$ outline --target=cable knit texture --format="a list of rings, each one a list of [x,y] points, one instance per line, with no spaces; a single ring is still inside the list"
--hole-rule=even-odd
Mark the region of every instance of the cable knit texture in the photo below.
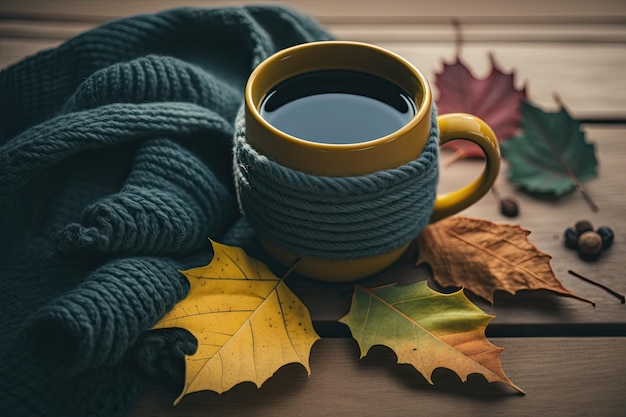
[[[52,49],[33,56],[0,71],[0,271],[3,326],[0,341],[0,416],[125,416],[136,400],[147,376],[182,382],[182,357],[195,351],[195,339],[183,330],[146,331],[188,293],[188,284],[178,270],[206,263],[211,257],[207,237],[244,247],[255,244],[252,229],[238,213],[231,161],[235,119],[243,97],[243,89],[250,71],[271,53],[294,44],[331,38],[316,22],[291,10],[270,6],[208,9],[185,8],[116,20],[84,33]]]
[[[334,260],[362,258],[386,253],[396,249],[414,239],[427,224],[435,201],[438,172],[439,133],[436,110],[433,105],[430,134],[424,149],[418,158],[396,168],[371,173],[366,175],[338,177],[317,176],[283,166],[256,151],[245,139],[245,124],[242,110],[237,118],[235,134],[234,169],[239,203],[250,224],[258,235],[271,242],[296,254]]]

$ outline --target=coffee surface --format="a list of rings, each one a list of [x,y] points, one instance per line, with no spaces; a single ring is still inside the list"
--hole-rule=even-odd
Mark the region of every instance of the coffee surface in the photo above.
[[[362,72],[341,70],[328,70],[308,73],[291,78],[275,86],[262,101],[260,111],[262,117],[272,125],[283,132],[301,139],[313,142],[335,144],[344,144],[364,142],[379,138],[390,134],[406,125],[416,113],[416,107],[413,101],[401,87],[392,82],[380,77]]]

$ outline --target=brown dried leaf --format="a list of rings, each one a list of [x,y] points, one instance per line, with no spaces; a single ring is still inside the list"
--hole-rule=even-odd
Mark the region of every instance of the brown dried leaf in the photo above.
[[[543,289],[591,303],[593,302],[577,295],[565,288],[555,276],[550,265],[551,256],[541,251],[526,238],[531,233],[517,225],[497,224],[490,221],[461,216],[454,216],[428,226],[418,237],[419,254],[416,264],[427,263],[431,266],[435,281],[445,287],[463,287],[493,304],[494,292],[500,289],[514,295],[517,291]]]

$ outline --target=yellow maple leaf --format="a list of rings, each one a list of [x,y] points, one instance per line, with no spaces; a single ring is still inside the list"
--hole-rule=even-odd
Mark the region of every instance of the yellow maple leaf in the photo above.
[[[177,327],[190,331],[198,340],[198,349],[194,354],[185,356],[185,383],[182,392],[173,404],[178,403],[186,394],[209,389],[221,394],[240,382],[253,382],[259,387],[282,366],[291,363],[301,363],[310,375],[309,361],[310,349],[319,338],[313,327],[307,308],[269,268],[258,260],[251,258],[241,249],[212,241],[214,257],[207,266],[182,271],[191,285],[189,294],[155,325],[154,329]]]
[[[358,344],[363,358],[374,345],[382,345],[390,348],[397,354],[398,363],[411,364],[432,384],[431,376],[434,370],[440,367],[450,369],[458,374],[464,382],[470,374],[481,374],[490,382],[502,382],[523,394],[523,390],[510,381],[503,371],[499,358],[502,349],[489,342],[484,333],[488,322],[494,317],[485,313],[469,301],[461,291],[450,294],[442,294],[430,289],[425,280],[408,286],[387,286],[375,288],[366,288],[356,285],[349,313],[339,320],[349,327],[353,337]]]
[[[517,225],[499,224],[486,220],[460,216],[454,216],[430,225],[424,229],[417,239],[419,254],[416,264],[428,263],[431,267],[435,281],[444,287],[463,287],[493,304],[495,291],[500,290],[514,295],[518,290],[532,290],[543,289],[591,303],[593,302],[578,295],[565,288],[555,276],[550,264],[551,256],[541,251],[528,240],[529,231]]]

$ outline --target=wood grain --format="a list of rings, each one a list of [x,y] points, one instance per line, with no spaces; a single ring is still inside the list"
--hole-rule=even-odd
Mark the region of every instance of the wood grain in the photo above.
[[[189,417],[209,415],[250,416],[362,416],[469,415],[492,416],[624,416],[626,376],[626,307],[609,294],[566,273],[570,268],[626,294],[626,179],[623,172],[626,155],[626,33],[626,2],[621,0],[515,1],[492,0],[431,2],[404,0],[345,2],[330,0],[273,1],[314,16],[338,38],[376,43],[407,57],[433,82],[438,72],[455,57],[457,34],[452,19],[459,20],[463,41],[461,56],[477,77],[484,77],[490,69],[489,53],[504,71],[515,71],[518,86],[526,85],[530,100],[547,110],[557,109],[554,93],[558,93],[573,116],[593,123],[584,126],[588,140],[595,142],[599,162],[599,176],[584,185],[601,209],[594,214],[577,193],[555,201],[541,201],[528,196],[508,184],[505,165],[496,183],[499,193],[519,199],[522,214],[516,219],[503,218],[491,194],[461,214],[516,224],[532,231],[530,239],[540,249],[552,255],[553,271],[567,288],[596,302],[596,307],[544,291],[522,292],[515,296],[497,293],[493,306],[468,294],[482,309],[496,316],[486,330],[493,343],[505,348],[501,358],[506,374],[528,394],[520,397],[501,384],[488,384],[480,375],[473,375],[463,384],[453,372],[443,369],[435,370],[433,387],[411,367],[395,364],[395,355],[388,349],[376,346],[365,359],[358,361],[358,350],[347,328],[336,321],[349,311],[352,284],[328,284],[292,276],[288,284],[310,309],[319,333],[327,337],[315,344],[311,357],[311,378],[299,364],[283,367],[260,390],[247,382],[220,396],[208,391],[187,396],[177,408],[170,405],[179,393],[152,382],[132,413],[132,417],[167,416]],[[0,69],[41,50],[50,48],[96,25],[120,17],[175,7],[180,4],[165,0],[1,0],[0,5]],[[611,226],[617,235],[613,247],[596,263],[585,263],[561,244],[562,229],[582,218]],[[483,169],[480,161],[461,161],[448,165],[450,154],[442,154],[440,193],[458,188]],[[406,283],[427,279],[436,288],[427,267],[416,268],[406,259],[362,284],[372,286],[391,282]],[[268,3],[263,0],[233,1],[187,0],[185,6],[210,7]]]
[[[458,13],[463,41],[461,55],[466,64],[477,77],[485,77],[491,67],[489,53],[494,56],[499,66],[505,71],[514,71],[518,86],[526,85],[529,98],[546,109],[556,109],[555,93],[559,94],[576,118],[593,121],[602,120],[626,122],[626,77],[621,76],[626,64],[626,15],[622,2],[606,2],[606,7],[589,7],[585,2],[573,2],[567,11],[578,16],[576,20],[560,22],[549,13],[551,2],[543,2],[534,9],[524,5],[525,14],[517,15],[514,7],[502,7],[485,0],[480,0],[484,10],[500,10],[498,15],[482,14],[485,20],[477,22],[467,19],[466,3],[459,0]],[[337,38],[375,43],[399,53],[419,68],[433,84],[444,63],[453,61],[456,51],[456,33],[452,16],[424,21],[407,19],[411,16],[424,18],[442,11],[430,4],[423,14],[418,14],[403,1],[397,0],[384,10],[405,10],[407,14],[400,17],[390,14],[390,19],[381,23],[371,4],[358,7],[360,20],[355,21],[339,1],[335,6],[325,2],[294,1],[287,4],[305,11],[309,8]],[[115,2],[115,7],[92,1],[80,2],[61,0],[43,3],[35,0],[0,2],[0,69],[35,51],[52,46],[51,41],[61,42],[107,20],[140,12],[156,11],[168,7],[162,2]],[[212,6],[225,2],[197,2],[197,5]],[[601,10],[609,21],[596,20]],[[16,54],[18,44],[23,48],[24,55]],[[513,21],[503,24],[503,14]],[[623,15],[623,21],[610,20]],[[538,16],[537,11],[545,9],[545,14]],[[367,16],[376,17],[375,21],[368,21]],[[598,74],[602,74],[602,82],[598,82]]]
[[[464,44],[461,51],[462,60],[478,78],[485,78],[491,69],[489,54],[493,54],[498,67],[507,72],[514,72],[517,87],[527,86],[528,98],[546,110],[555,110],[558,106],[553,94],[559,95],[574,117],[581,119],[595,119],[607,117],[626,121],[626,77],[622,76],[621,68],[626,68],[626,43],[609,44],[553,43],[530,43],[529,42],[492,42]],[[392,42],[376,42],[381,46],[385,47],[403,56],[424,72],[431,84],[435,84],[435,74],[443,70],[443,62],[454,63],[455,47],[453,43],[443,44]],[[435,87],[435,100],[438,93]]]
[[[270,3],[295,8],[318,18],[336,20],[372,18],[398,20],[422,20],[436,18],[448,19],[451,15],[482,20],[512,17],[516,20],[531,19],[548,19],[562,21],[599,21],[620,22],[626,15],[626,4],[620,0],[598,0],[591,2],[584,0],[570,0],[565,3],[541,0],[532,0],[505,2],[498,0],[481,0],[469,2],[462,0],[451,0],[444,2],[423,2],[417,3],[411,0],[388,0],[383,3],[372,0],[363,0],[356,4],[350,1],[320,0],[275,0]],[[48,16],[65,16],[77,18],[105,19],[139,13],[152,12],[178,6],[169,0],[109,0],[105,2],[98,0],[3,0],[0,4],[0,14],[37,14]],[[264,0],[186,0],[183,5],[197,7],[237,6],[245,4],[269,4]]]
[[[491,340],[505,349],[501,357],[504,369],[511,380],[526,390],[526,396],[521,396],[499,383],[488,384],[481,375],[470,375],[467,383],[462,383],[454,373],[446,369],[437,369],[433,374],[434,387],[409,365],[397,365],[395,356],[388,348],[374,347],[366,358],[360,361],[356,342],[344,339],[322,339],[314,345],[311,357],[312,374],[309,378],[301,365],[289,365],[281,369],[259,389],[250,383],[244,383],[221,395],[210,392],[200,392],[186,396],[177,407],[171,405],[178,393],[152,382],[130,417],[161,416],[178,417],[211,416],[280,416],[325,417],[330,415],[353,416],[445,416],[462,415],[490,417],[513,416],[622,416],[626,402],[624,394],[626,367],[623,355],[626,350],[626,338],[505,338]]]

